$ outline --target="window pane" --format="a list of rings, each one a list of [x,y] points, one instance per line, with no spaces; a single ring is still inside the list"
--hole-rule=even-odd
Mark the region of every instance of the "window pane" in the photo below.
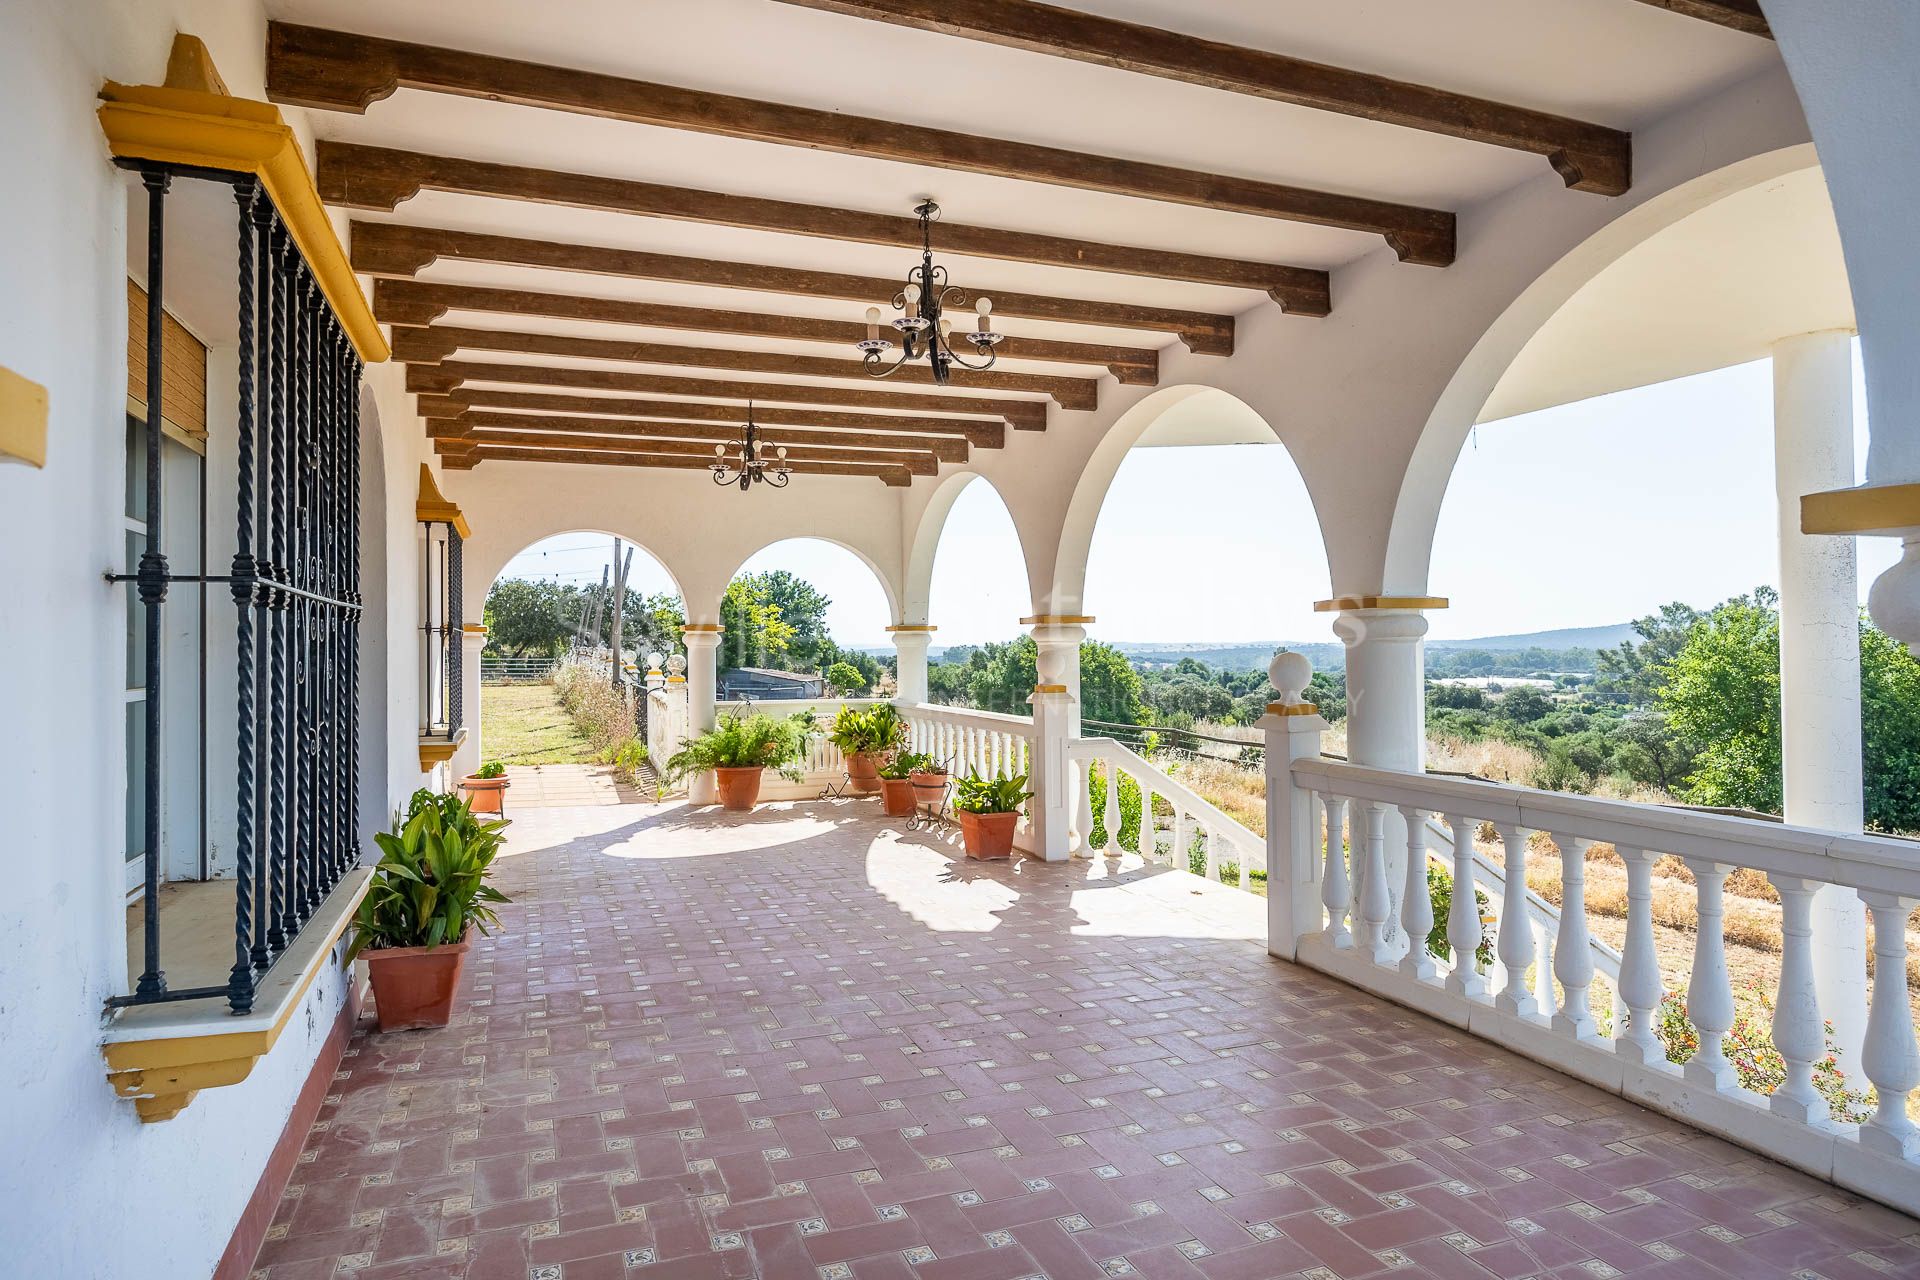
[[[127,422],[127,441],[125,510],[128,517],[142,521],[147,519],[147,448],[145,423],[128,415]]]
[[[125,836],[126,860],[130,862],[142,857],[144,853],[144,794],[146,771],[144,723],[146,703],[142,700],[126,703],[126,737],[127,791],[125,809],[126,832]]]
[[[126,602],[126,688],[140,689],[145,687],[146,610],[139,602],[137,583],[129,581],[123,584]],[[147,535],[130,531],[125,534],[126,546],[125,573],[137,572],[140,557],[146,549]]]

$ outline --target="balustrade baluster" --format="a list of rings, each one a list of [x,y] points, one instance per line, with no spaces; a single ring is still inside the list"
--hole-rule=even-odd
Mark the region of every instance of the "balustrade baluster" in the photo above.
[[[1531,927],[1539,931],[1534,941],[1537,960],[1534,967],[1534,991],[1536,1003],[1536,1016],[1550,1023],[1556,1014],[1557,1001],[1554,983],[1554,965],[1555,937],[1544,921],[1531,923]]]
[[[1594,970],[1585,903],[1585,855],[1590,842],[1584,838],[1554,834],[1554,840],[1561,852],[1562,874],[1562,902],[1553,969],[1563,991],[1563,1004],[1552,1020],[1555,1029],[1579,1040],[1596,1036],[1599,1031],[1590,1009],[1589,996]]]
[[[1173,865],[1182,870],[1190,870],[1191,864],[1190,838],[1186,812],[1181,806],[1177,797],[1169,797],[1173,808],[1173,818],[1172,831],[1173,841],[1171,851]]]
[[[1158,836],[1154,812],[1153,793],[1148,779],[1144,776],[1139,780],[1140,800],[1140,817],[1137,840],[1138,851],[1143,860],[1150,862],[1157,860],[1158,850]]]
[[[1618,1000],[1625,1007],[1624,1024],[1616,1026],[1615,1051],[1638,1063],[1653,1064],[1665,1061],[1665,1050],[1655,1031],[1658,1007],[1664,995],[1651,918],[1651,869],[1654,855],[1645,850],[1624,846],[1615,846],[1627,870],[1627,931],[1620,972]]]
[[[1387,881],[1384,846],[1384,826],[1385,806],[1378,801],[1360,801],[1363,833],[1363,842],[1358,863],[1363,862],[1365,874],[1357,874],[1362,934],[1366,954],[1376,964],[1387,965],[1393,962],[1388,935],[1388,921],[1392,906]]]
[[[1095,774],[1095,760],[1090,756],[1083,759],[1073,779],[1078,785],[1076,824],[1080,838],[1082,851],[1090,853],[1095,847],[1093,837],[1092,785]]]
[[[1122,852],[1121,831],[1123,818],[1120,796],[1122,775],[1116,761],[1109,760],[1106,766],[1106,788],[1103,824],[1107,838],[1103,847],[1104,851],[1117,855]]]
[[[1538,1011],[1537,1001],[1527,985],[1528,972],[1534,961],[1534,949],[1527,909],[1525,870],[1525,831],[1516,825],[1502,825],[1497,828],[1503,846],[1505,883],[1497,939],[1497,955],[1505,972],[1503,984],[1495,1000],[1495,1007],[1501,1012],[1515,1017],[1534,1018]]]
[[[1487,981],[1477,968],[1483,935],[1473,868],[1473,840],[1477,822],[1460,814],[1450,814],[1445,817],[1451,833],[1452,853],[1452,877],[1447,925],[1448,940],[1453,956],[1453,967],[1446,979],[1446,990],[1469,999],[1482,1000],[1487,997]]]
[[[1346,798],[1329,794],[1324,797],[1327,819],[1324,870],[1322,884],[1322,902],[1328,913],[1327,931],[1331,945],[1338,949],[1350,948],[1354,943],[1347,919],[1350,907],[1350,884],[1345,847]]]
[[[1199,836],[1203,844],[1205,879],[1219,884],[1221,878],[1216,835],[1211,826],[1203,822],[1199,829]]]
[[[1769,1097],[1769,1108],[1775,1113],[1808,1123],[1829,1116],[1829,1107],[1813,1084],[1813,1070],[1824,1049],[1824,1028],[1819,1011],[1812,956],[1811,908],[1818,881],[1775,873],[1768,876],[1778,892],[1782,909],[1782,964],[1771,1028],[1773,1042],[1785,1064],[1786,1079]]]
[[[1401,806],[1399,810],[1406,827],[1406,870],[1401,902],[1401,923],[1407,939],[1407,950],[1399,964],[1400,971],[1406,976],[1421,982],[1432,982],[1437,975],[1437,966],[1427,946],[1429,935],[1435,923],[1427,874],[1426,813],[1416,808]]]
[[[1920,1047],[1916,1043],[1906,978],[1906,922],[1917,900],[1889,892],[1861,890],[1860,895],[1872,916],[1874,927],[1874,980],[1862,1059],[1863,1071],[1878,1093],[1877,1110],[1860,1129],[1860,1142],[1864,1148],[1910,1161],[1920,1159],[1920,1131],[1908,1116],[1907,1097],[1920,1083]]]
[[[1737,1084],[1735,1070],[1724,1054],[1723,1039],[1732,1026],[1735,1014],[1733,995],[1725,958],[1723,886],[1731,865],[1691,857],[1683,859],[1695,878],[1698,900],[1698,921],[1693,969],[1688,990],[1687,1014],[1698,1034],[1699,1048],[1684,1066],[1685,1078],[1720,1090],[1731,1089]]]

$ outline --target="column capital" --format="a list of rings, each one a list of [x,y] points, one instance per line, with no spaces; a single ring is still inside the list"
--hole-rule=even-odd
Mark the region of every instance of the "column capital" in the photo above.
[[[938,630],[936,625],[900,623],[886,627],[886,631],[897,636],[924,633],[932,633]]]
[[[1394,611],[1419,611],[1448,608],[1448,598],[1430,596],[1358,595],[1344,595],[1314,602],[1315,612]]]
[[[682,640],[690,653],[696,650],[712,650],[719,645],[724,628],[717,625],[689,625],[682,630]]]

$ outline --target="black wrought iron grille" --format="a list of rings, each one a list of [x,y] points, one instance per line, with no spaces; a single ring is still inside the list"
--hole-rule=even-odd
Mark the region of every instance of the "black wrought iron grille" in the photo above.
[[[144,912],[144,968],[132,993],[112,1005],[225,996],[235,1014],[251,1010],[259,980],[291,946],[325,897],[357,862],[358,751],[360,360],[270,197],[252,175],[138,161],[120,162],[142,176],[148,207],[146,368],[149,424],[162,421],[165,212],[170,185],[179,178],[230,184],[236,199],[239,361],[235,434],[237,481],[236,543],[230,574],[171,574],[161,537],[160,430],[146,432],[149,540],[133,573],[108,576],[133,583],[146,614],[145,643]],[[174,587],[227,583],[237,614],[234,964],[225,985],[170,989],[163,969],[159,909],[162,784],[168,764],[161,750],[163,616]]]

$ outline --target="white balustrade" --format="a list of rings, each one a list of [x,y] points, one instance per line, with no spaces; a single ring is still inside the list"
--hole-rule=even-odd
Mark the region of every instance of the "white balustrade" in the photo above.
[[[931,756],[957,777],[976,771],[985,777],[1026,775],[1030,773],[1034,730],[1032,718],[927,703],[894,704],[908,724],[908,748]],[[1016,832],[1023,836],[1029,828],[1024,811]]]
[[[1496,1009],[1510,1016],[1531,1018],[1538,1015],[1538,1003],[1527,982],[1535,951],[1531,923],[1526,912],[1525,831],[1516,824],[1498,824],[1497,828],[1504,854],[1505,885],[1496,943],[1496,955],[1504,971],[1503,984],[1495,999]]]
[[[1653,855],[1645,850],[1627,845],[1615,846],[1625,865],[1627,877],[1627,932],[1619,978],[1619,998],[1625,1010],[1624,1026],[1616,1026],[1615,1051],[1641,1065],[1650,1065],[1665,1061],[1665,1051],[1656,1034],[1658,1010],[1665,993],[1659,968],[1651,914],[1651,874]]]
[[[1128,779],[1138,795],[1141,817],[1133,848],[1144,857],[1154,857],[1159,843],[1152,808],[1156,795],[1171,811],[1171,861],[1176,868],[1188,869],[1195,842],[1200,845],[1204,878],[1220,882],[1225,868],[1232,866],[1234,883],[1250,888],[1256,872],[1266,871],[1266,841],[1161,768],[1111,738],[1079,738],[1069,744],[1068,755],[1079,792],[1073,811],[1083,850],[1113,855],[1124,851],[1122,793]],[[1104,846],[1091,846],[1091,834],[1095,828],[1090,786],[1098,768],[1105,788],[1100,825],[1107,837]]]
[[[1578,1040],[1597,1036],[1598,1029],[1589,1007],[1589,990],[1595,973],[1589,938],[1585,897],[1585,856],[1591,842],[1579,836],[1554,836],[1561,854],[1562,888],[1559,928],[1554,940],[1550,969],[1562,988],[1562,1002],[1551,1018],[1555,1029]],[[1543,976],[1543,986],[1550,987]]]

